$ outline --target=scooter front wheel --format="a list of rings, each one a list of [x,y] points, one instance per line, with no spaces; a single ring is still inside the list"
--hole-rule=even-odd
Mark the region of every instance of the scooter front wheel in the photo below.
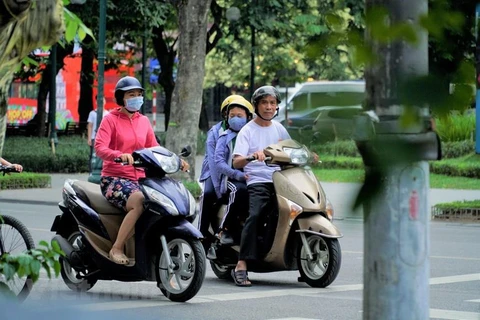
[[[337,276],[341,265],[341,249],[338,239],[326,238],[313,234],[307,234],[306,238],[309,250],[306,249],[303,243],[299,246],[297,257],[297,264],[301,275],[305,282],[312,287],[317,287],[324,288],[331,284]],[[312,255],[310,258],[307,252],[310,251]]]
[[[183,302],[188,300],[195,296],[202,286],[206,271],[206,261],[204,251],[200,241],[196,239],[191,239],[173,238],[168,241],[167,246],[169,251],[167,254],[162,250],[158,256],[155,267],[157,284],[164,295],[169,299],[176,302]],[[169,260],[171,260],[171,264],[169,266]],[[168,257],[169,253],[170,259]]]

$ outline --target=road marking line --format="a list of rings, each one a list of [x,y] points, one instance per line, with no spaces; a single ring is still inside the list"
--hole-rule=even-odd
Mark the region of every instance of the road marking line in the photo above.
[[[475,299],[473,300],[465,300],[468,302],[480,303],[480,299]]]
[[[442,256],[430,256],[430,258],[439,259],[454,259],[465,260],[476,261],[480,261],[480,258],[464,257],[460,257]]]
[[[473,281],[480,281],[480,273],[477,273],[473,274],[468,274],[452,276],[441,277],[433,278],[430,279],[430,285],[443,284],[444,284]]]
[[[431,256],[428,258],[433,259],[452,259],[463,260],[476,261],[480,261],[480,258],[464,257],[443,256]],[[362,251],[349,251],[345,250],[341,252],[345,254],[362,254],[362,256],[364,252]],[[363,257],[359,257],[359,259],[363,259]]]
[[[36,231],[47,232],[51,233],[52,231],[48,229],[32,228],[28,227],[29,230]]]
[[[303,318],[293,317],[289,317],[291,318],[284,318],[268,319],[269,320],[321,320],[319,319]]]
[[[430,317],[432,318],[441,319],[462,320],[479,320],[480,318],[480,313],[468,312],[450,310],[436,309],[430,309]]]

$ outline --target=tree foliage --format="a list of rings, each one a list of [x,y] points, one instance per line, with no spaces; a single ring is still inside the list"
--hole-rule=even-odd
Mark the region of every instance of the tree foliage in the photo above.
[[[23,253],[15,255],[11,255],[7,253],[0,256],[0,274],[4,277],[5,281],[13,281],[16,275],[20,278],[26,277],[30,277],[34,284],[39,278],[41,268],[46,271],[48,278],[57,277],[60,273],[61,266],[59,261],[60,257],[65,255],[56,241],[52,241],[50,244],[45,241],[40,241],[38,248],[32,249]],[[0,282],[0,295],[11,295],[13,294],[5,283]]]
[[[11,82],[22,61],[30,52],[36,48],[55,43],[60,37],[64,29],[63,10],[63,3],[59,0],[47,0],[39,2],[26,1],[18,2],[14,0],[2,1],[2,6],[10,6],[8,10],[0,10],[0,155],[3,148],[6,126],[7,99]],[[18,6],[19,2],[22,6]]]

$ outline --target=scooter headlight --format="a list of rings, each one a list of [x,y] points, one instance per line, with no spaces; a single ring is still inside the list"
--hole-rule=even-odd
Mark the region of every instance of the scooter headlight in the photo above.
[[[173,201],[166,196],[156,190],[152,188],[147,186],[143,186],[144,189],[147,194],[151,200],[158,202],[161,206],[165,208],[167,212],[174,216],[179,215],[178,209],[177,208]]]
[[[165,171],[165,173],[169,174],[177,172],[180,168],[180,163],[179,159],[177,155],[173,154],[171,156],[167,156],[157,153],[153,152],[156,159],[160,164],[161,168]]]
[[[292,164],[303,165],[307,163],[310,157],[310,153],[309,152],[305,147],[297,148],[284,147],[283,150],[290,157],[291,161]]]

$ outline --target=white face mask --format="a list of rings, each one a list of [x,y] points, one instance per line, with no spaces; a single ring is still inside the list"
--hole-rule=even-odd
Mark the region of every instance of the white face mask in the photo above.
[[[133,112],[139,111],[141,107],[143,104],[144,100],[143,96],[137,96],[139,97],[135,97],[127,99],[124,101],[126,102],[125,107],[128,111]]]

